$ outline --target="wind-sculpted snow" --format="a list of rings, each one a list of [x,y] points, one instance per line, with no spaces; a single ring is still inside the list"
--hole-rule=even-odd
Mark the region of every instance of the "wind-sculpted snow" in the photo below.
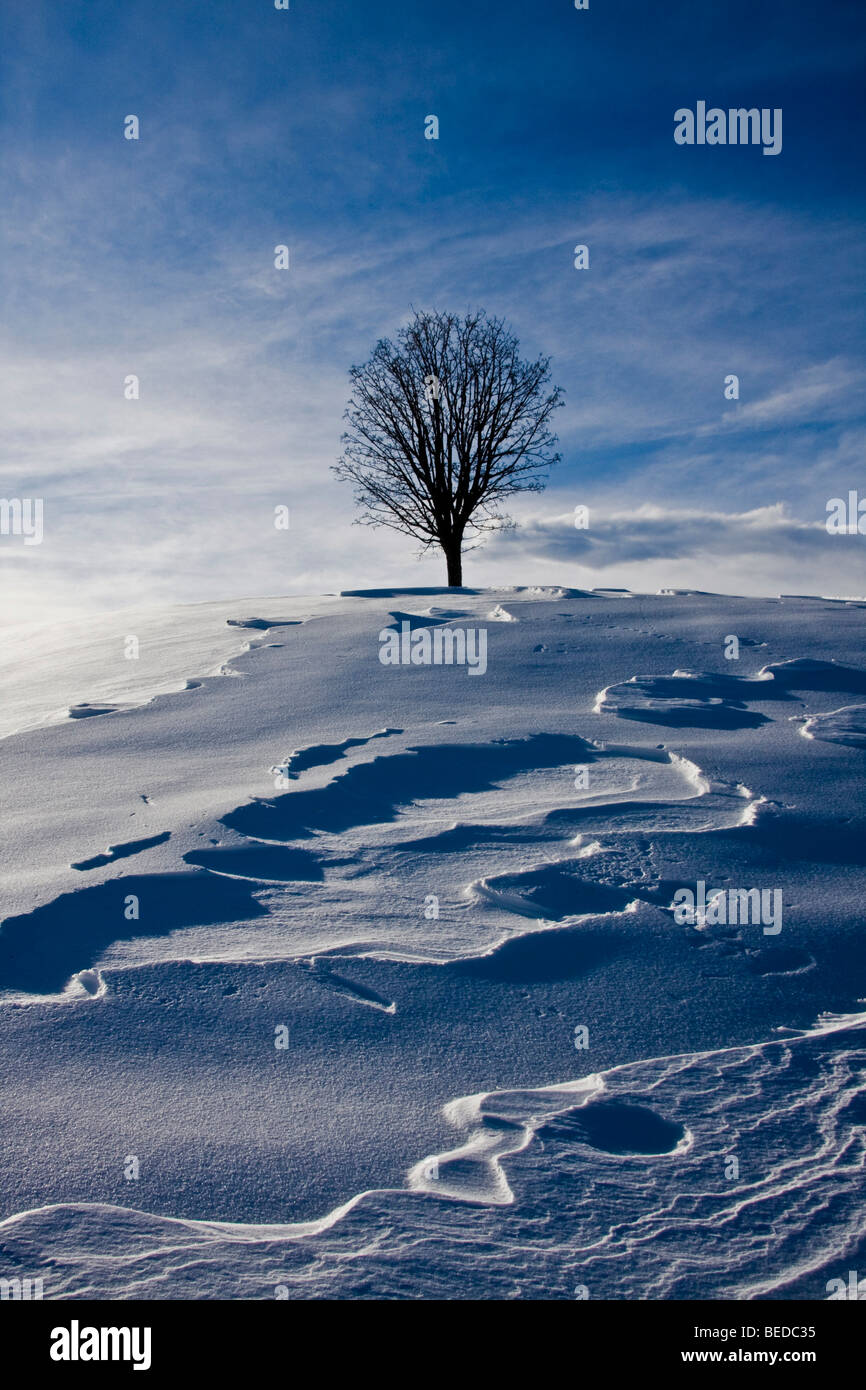
[[[450,959],[496,944],[521,929],[519,918],[554,920],[632,911],[632,901],[650,890],[645,867],[636,868],[637,879],[612,884],[592,880],[608,862],[587,836],[667,830],[698,832],[743,824],[754,806],[745,787],[710,787],[693,763],[665,751],[596,746],[575,735],[538,734],[527,739],[414,747],[353,766],[321,789],[292,791],[241,807],[223,818],[229,839],[183,854],[183,863],[207,874],[179,872],[122,877],[60,897],[26,915],[5,920],[0,931],[0,990],[56,993],[75,969],[95,967],[105,948],[126,945],[126,960],[164,960],[174,955],[213,958],[201,945],[201,928],[221,924],[222,960],[254,952],[261,958],[291,958],[302,946],[282,928],[287,915],[339,911],[344,947],[354,940],[367,948],[376,940],[368,928],[374,896],[387,894],[392,904],[377,944],[390,953]],[[425,902],[432,872],[456,886],[450,932],[436,915],[425,932],[417,923],[417,903]],[[73,866],[92,869],[164,843],[167,832]],[[311,767],[331,762],[330,749],[318,748],[298,763]],[[592,768],[592,793],[574,788],[578,768]],[[543,870],[527,867],[540,852],[549,860]],[[472,907],[477,907],[471,931],[460,930]],[[502,871],[490,875],[493,857]]]
[[[760,674],[771,676],[775,685],[787,690],[866,692],[866,670],[849,667],[839,662],[805,658],[798,658],[765,666]]]
[[[849,1236],[858,1229],[864,1151],[866,1018],[826,1017],[810,1030],[746,1046],[631,1063],[542,1088],[474,1094],[445,1105],[446,1119],[458,1142],[418,1161],[407,1175],[407,1190],[368,1190],[317,1220],[287,1226],[165,1219],[111,1203],[50,1205],[11,1217],[0,1225],[4,1257],[31,1271],[44,1272],[47,1298],[456,1298],[471,1299],[678,1298],[825,1298],[828,1279],[844,1274],[855,1255]]]
[[[344,758],[351,749],[363,747],[374,740],[390,737],[403,731],[399,729],[384,729],[366,738],[347,738],[338,743],[318,745],[294,750],[282,763],[272,766],[271,771],[282,775],[287,779],[296,779],[302,772],[318,767],[327,766]]]
[[[258,882],[304,881],[321,882],[324,878],[323,866],[318,857],[306,850],[293,847],[254,843],[246,844],[240,843],[209,849],[189,851],[184,857],[186,863],[202,867],[215,874]]]
[[[602,713],[614,713],[622,718],[683,727],[702,727],[733,730],[758,727],[767,722],[770,716],[747,708],[748,702],[759,703],[791,699],[791,691],[866,691],[866,671],[825,660],[798,658],[765,666],[757,675],[750,677],[678,670],[670,676],[631,677],[628,681],[603,689],[596,698],[596,711]],[[855,717],[853,732],[857,734],[857,722]]]
[[[570,796],[574,765],[595,763],[611,756],[578,736],[541,733],[520,741],[502,739],[482,744],[440,744],[410,747],[405,754],[381,756],[370,762],[357,765],[326,787],[252,802],[222,819],[227,828],[264,841],[306,838],[321,832],[340,833],[356,827],[396,821],[401,812],[420,803],[445,803],[452,809],[460,797],[496,791],[495,807],[509,806],[509,798],[501,795],[503,782],[524,775],[553,772],[547,797],[552,809],[577,799]],[[537,781],[519,804],[531,815],[537,794]],[[673,761],[668,755],[661,761],[673,767]],[[650,765],[656,762],[650,753],[645,760]]]
[[[6,914],[0,926],[0,1264],[45,1277],[45,1298],[692,1298],[817,1297],[858,1259],[866,1100],[863,1085],[866,948],[859,907],[866,886],[861,705],[838,706],[862,687],[863,607],[837,604],[832,625],[814,601],[736,600],[693,592],[652,597],[540,587],[504,591],[386,590],[322,600],[207,606],[209,624],[249,626],[262,635],[231,659],[235,680],[205,674],[193,696],[151,667],[140,687],[102,679],[65,702],[124,709],[7,738],[0,745],[9,795]],[[412,627],[467,621],[489,628],[488,671],[476,682],[449,668],[386,668],[378,661],[377,633],[406,619]],[[676,894],[698,886],[782,895],[781,934],[767,936],[759,920],[677,923]],[[175,651],[192,626],[176,613],[160,652]],[[741,665],[724,660],[722,636],[742,633]],[[141,1164],[137,1180],[123,1176],[130,1154]]]
[[[0,737],[73,719],[84,720],[125,712],[169,693],[200,690],[205,678],[217,678],[231,659],[248,651],[257,639],[238,641],[238,630],[247,620],[235,620],[236,604],[210,603],[160,610],[129,611],[75,621],[69,619],[18,633],[0,654]],[[304,621],[310,613],[328,609],[328,601],[284,600],[290,616],[274,620],[279,627]],[[136,635],[140,654],[138,661],[124,658],[128,635]]]
[[[846,707],[827,713],[810,716],[803,724],[801,731],[804,737],[856,748],[866,748],[866,704]]]
[[[615,713],[621,718],[680,727],[702,727],[733,730],[758,727],[767,722],[768,716],[747,709],[745,702],[748,698],[763,699],[787,698],[766,678],[745,679],[735,676],[676,671],[669,677],[632,677],[628,681],[602,690],[596,699],[596,710],[601,713]],[[761,682],[761,691],[755,690]]]
[[[228,626],[233,627],[266,631],[276,628],[296,625],[301,620],[267,619],[259,617],[238,618],[230,618],[226,620]]]
[[[188,873],[128,876],[64,895],[24,916],[6,918],[0,930],[0,990],[15,990],[26,994],[51,993],[60,990],[75,970],[95,964],[104,949],[124,936],[166,935],[178,928],[243,920],[265,915],[266,909],[256,902],[247,888],[204,873]],[[151,907],[145,926],[123,913],[132,898]]]
[[[81,871],[86,871],[115,862],[120,859],[134,856],[146,850],[166,842],[170,837],[170,832],[166,831],[156,835],[137,840],[109,846],[106,851],[87,860],[73,863],[72,868]]]

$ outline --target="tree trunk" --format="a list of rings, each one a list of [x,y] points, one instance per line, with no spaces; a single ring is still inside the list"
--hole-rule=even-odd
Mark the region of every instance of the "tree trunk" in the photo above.
[[[443,547],[447,565],[447,582],[449,587],[462,587],[463,583],[462,574],[462,541],[459,540]]]

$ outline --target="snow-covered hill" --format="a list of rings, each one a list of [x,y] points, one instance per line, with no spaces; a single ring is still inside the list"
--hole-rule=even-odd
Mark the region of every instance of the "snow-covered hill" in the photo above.
[[[5,1260],[45,1282],[45,1297],[816,1297],[856,1259],[863,1151],[864,833],[864,603],[559,589],[385,591],[201,605],[16,634],[24,660],[2,666],[4,835],[0,986],[1,1277]],[[727,902],[684,927],[672,911],[676,894],[700,891]],[[781,894],[779,920],[761,917],[761,894]]]

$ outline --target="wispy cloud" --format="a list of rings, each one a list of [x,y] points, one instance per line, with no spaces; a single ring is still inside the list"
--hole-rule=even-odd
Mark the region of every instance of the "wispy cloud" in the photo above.
[[[864,368],[858,294],[866,268],[862,233],[852,213],[782,193],[786,162],[770,194],[745,173],[698,183],[682,160],[647,186],[634,171],[635,150],[670,161],[671,72],[647,76],[637,30],[598,31],[595,48],[578,47],[573,24],[543,16],[527,30],[523,8],[505,4],[488,39],[500,66],[492,68],[409,14],[401,42],[419,39],[414,66],[382,73],[379,55],[389,16],[344,4],[294,17],[292,31],[215,0],[207,32],[183,43],[183,82],[157,56],[182,36],[169,6],[142,43],[137,22],[124,12],[111,25],[54,35],[50,9],[34,3],[21,52],[54,51],[48,70],[4,59],[8,80],[0,170],[5,196],[0,241],[0,423],[3,494],[45,497],[45,543],[27,554],[0,543],[5,595],[23,612],[68,601],[94,605],[231,592],[436,580],[441,568],[435,556],[416,567],[412,542],[352,526],[353,500],[328,471],[338,454],[349,367],[406,319],[411,305],[460,309],[480,304],[510,320],[528,354],[549,353],[567,402],[557,419],[564,461],[551,481],[550,512],[584,502],[620,520],[612,531],[565,544],[518,503],[525,532],[470,556],[470,583],[503,578],[503,565],[627,566],[632,581],[652,583],[660,564],[699,565],[701,554],[720,554],[713,530],[756,555],[791,588],[805,554],[820,588],[836,585],[839,555],[814,536],[826,500],[862,478]],[[813,24],[814,70],[843,82],[850,65],[840,30]],[[620,143],[593,104],[613,81],[625,105]],[[271,516],[278,502],[292,507],[291,542],[274,544]],[[434,149],[422,139],[421,121],[429,108],[443,114],[443,138]],[[691,510],[666,551],[651,508],[667,518]],[[512,105],[508,74],[529,72],[532,104]],[[802,70],[800,52],[779,53],[771,66],[781,81]],[[142,116],[142,140],[124,142],[121,119],[130,110]],[[273,246],[287,243],[292,269],[274,270]],[[575,244],[590,246],[590,269],[573,268]],[[739,376],[740,400],[724,400],[724,378]],[[140,400],[124,400],[123,380],[138,375]],[[213,78],[230,45],[235,58],[224,82]],[[577,149],[586,165],[576,183],[568,169]],[[726,60],[734,73],[742,45],[731,44]],[[689,550],[690,524],[705,548]]]

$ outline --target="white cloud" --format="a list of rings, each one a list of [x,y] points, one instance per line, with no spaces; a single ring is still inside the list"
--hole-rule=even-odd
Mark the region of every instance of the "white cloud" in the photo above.
[[[824,521],[800,522],[789,515],[782,503],[736,514],[691,508],[671,509],[645,504],[632,511],[606,512],[591,507],[587,530],[575,529],[573,513],[526,517],[517,530],[500,534],[488,546],[486,561],[490,574],[516,576],[509,582],[558,582],[587,587],[619,587],[650,591],[664,587],[711,589],[718,592],[765,594],[805,592],[858,597],[864,593],[863,537],[828,535]]]
[[[433,219],[406,211],[384,226],[373,214],[350,229],[337,222],[318,239],[229,211],[209,222],[185,198],[185,181],[201,152],[183,149],[170,178],[144,147],[138,178],[67,155],[30,173],[7,153],[12,188],[0,248],[9,305],[0,361],[4,494],[45,497],[47,538],[24,557],[1,546],[5,595],[18,617],[66,603],[100,606],[257,592],[436,582],[443,567],[435,556],[416,565],[412,541],[352,526],[353,499],[328,470],[338,453],[349,366],[406,318],[409,304],[462,308],[479,303],[511,320],[527,353],[550,352],[568,401],[558,420],[564,455],[551,506],[584,500],[611,513],[588,539],[543,519],[469,557],[467,582],[534,582],[555,563],[647,587],[672,566],[693,576],[711,555],[717,576],[733,556],[750,556],[751,568],[731,566],[732,582],[793,588],[806,562],[819,589],[836,584],[841,555],[805,520],[798,522],[770,504],[782,496],[809,518],[821,517],[824,498],[853,486],[863,443],[850,417],[862,374],[847,344],[848,307],[858,270],[853,229],[734,204],[606,196],[518,216],[493,206],[466,230],[463,207],[443,198]],[[293,528],[275,545],[269,519],[276,502],[292,507]],[[729,412],[721,392],[728,371],[741,375],[741,401]],[[273,270],[273,245],[285,236],[292,248],[292,271]],[[573,270],[572,246],[590,244],[590,271]],[[141,400],[123,400],[123,378],[139,375]],[[795,428],[816,420],[824,429],[820,446]],[[826,277],[802,275],[812,257],[828,267]]]

